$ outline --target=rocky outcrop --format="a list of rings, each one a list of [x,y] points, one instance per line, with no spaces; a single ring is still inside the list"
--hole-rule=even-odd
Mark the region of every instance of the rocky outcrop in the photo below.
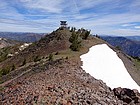
[[[125,88],[117,87],[119,88],[114,88],[113,91],[116,96],[121,100],[128,104],[138,104],[139,103],[140,105],[140,94],[137,90],[133,90]]]

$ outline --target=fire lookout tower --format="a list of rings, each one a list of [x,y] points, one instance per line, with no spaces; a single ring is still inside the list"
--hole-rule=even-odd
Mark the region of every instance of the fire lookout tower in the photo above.
[[[67,23],[66,22],[68,21],[60,21],[60,23],[61,27],[66,28],[67,27]]]

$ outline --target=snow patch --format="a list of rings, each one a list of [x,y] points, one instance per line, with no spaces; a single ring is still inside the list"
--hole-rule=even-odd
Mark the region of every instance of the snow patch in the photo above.
[[[104,81],[109,87],[113,89],[113,88],[122,87],[122,88],[137,89],[140,93],[140,88],[137,84],[132,78],[125,67],[122,61],[112,49],[105,44],[100,44],[102,45],[98,45],[92,46],[89,50],[89,52],[80,56],[81,60],[82,62],[83,60],[83,65],[81,67],[88,73],[97,79],[100,79]]]
[[[8,54],[7,57],[11,57],[15,55],[13,54]]]
[[[33,43],[24,43],[24,44],[20,46],[19,50],[21,51],[28,47],[28,46],[32,44]]]

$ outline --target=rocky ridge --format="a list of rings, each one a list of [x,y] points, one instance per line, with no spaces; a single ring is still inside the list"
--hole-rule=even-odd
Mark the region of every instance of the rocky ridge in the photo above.
[[[124,103],[125,102],[119,100],[114,94],[112,90],[108,87],[106,85],[103,81],[99,80],[97,80],[93,77],[86,73],[81,69],[80,64],[81,63],[77,62],[66,60],[58,60],[50,64],[45,64],[43,69],[39,72],[37,72],[39,68],[34,68],[31,73],[25,75],[5,86],[2,92],[0,92],[0,104],[27,105],[31,105],[35,104],[40,105],[40,104],[49,105],[77,105],[81,104],[82,105],[123,105]]]
[[[2,77],[10,78],[10,82],[6,84],[4,83],[0,85],[0,104],[5,105],[10,105],[8,104],[17,105],[35,105],[33,104],[41,105],[39,104],[48,105],[104,105],[129,105],[127,104],[133,105],[137,104],[138,105],[140,101],[139,94],[136,90],[122,89],[122,88],[111,90],[102,80],[98,80],[91,76],[83,70],[80,66],[82,65],[79,58],[80,54],[87,52],[88,48],[94,45],[100,44],[105,42],[98,38],[90,36],[87,40],[82,40],[81,46],[83,45],[79,52],[74,52],[69,49],[70,44],[69,39],[72,33],[68,30],[57,30],[48,35],[37,42],[31,45],[26,49],[25,49],[15,57],[12,57],[1,63],[1,65],[6,64],[10,64],[12,60],[16,63],[16,69],[8,74]],[[33,61],[30,57],[34,58],[34,56],[41,57],[39,61]],[[54,54],[54,59],[50,61],[48,60],[49,54]],[[18,64],[25,60],[26,64],[24,65]],[[15,79],[14,76],[18,76]],[[32,65],[29,63],[33,63]]]

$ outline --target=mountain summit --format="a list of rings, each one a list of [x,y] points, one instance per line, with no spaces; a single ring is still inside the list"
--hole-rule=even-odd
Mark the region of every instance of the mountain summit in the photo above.
[[[24,50],[20,51],[15,55],[6,59],[0,63],[0,69],[1,67],[0,74],[1,75],[0,82],[1,82],[0,87],[1,87],[0,94],[0,104],[9,104],[30,105],[34,104],[41,105],[39,104],[50,105],[80,105],[78,104],[87,105],[96,105],[100,104],[103,105],[107,104],[107,105],[111,104],[115,105],[116,104],[122,105],[127,104],[137,104],[140,102],[139,95],[138,91],[134,90],[119,88],[112,89],[109,87],[101,80],[96,79],[89,74],[84,71],[81,67],[82,63],[80,59],[80,56],[88,51],[90,47],[100,44],[106,44],[115,51],[117,52],[117,50],[106,42],[99,38],[94,36],[90,35],[90,31],[82,28],[77,30],[77,29],[73,27],[72,28],[62,27],[55,31],[28,46]],[[123,59],[125,64],[134,67],[132,58],[131,61],[126,55],[119,51],[118,56]]]

